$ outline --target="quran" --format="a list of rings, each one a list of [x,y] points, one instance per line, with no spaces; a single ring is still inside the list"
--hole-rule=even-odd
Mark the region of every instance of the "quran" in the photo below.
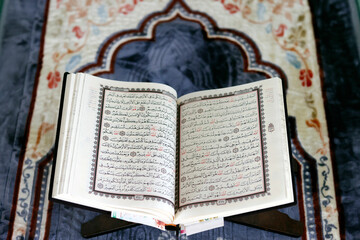
[[[281,78],[273,78],[233,87],[195,92],[177,98],[176,90],[166,85],[154,83],[114,81],[82,73],[72,74],[66,73],[64,77],[60,107],[51,183],[50,198],[100,210],[133,214],[153,218],[165,224],[186,224],[208,218],[229,216],[294,203],[294,197],[290,161],[289,143],[287,131],[285,102]]]

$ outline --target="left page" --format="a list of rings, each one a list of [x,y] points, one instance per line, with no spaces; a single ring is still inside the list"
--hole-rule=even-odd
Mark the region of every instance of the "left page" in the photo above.
[[[160,84],[122,82],[103,79],[89,75],[81,74],[76,74],[76,80],[67,84],[72,85],[82,85],[77,91],[77,96],[71,113],[72,119],[65,130],[69,133],[63,140],[66,146],[63,155],[65,161],[63,165],[62,182],[57,182],[58,186],[57,199],[108,211],[113,210],[138,213],[147,216],[154,216],[167,223],[171,223],[174,215],[175,191],[176,119],[176,92],[170,87]],[[57,164],[61,166],[57,158]]]

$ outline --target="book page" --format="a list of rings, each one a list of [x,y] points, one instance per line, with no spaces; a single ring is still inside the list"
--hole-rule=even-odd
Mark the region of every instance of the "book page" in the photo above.
[[[142,89],[134,91],[123,88],[105,88],[103,90],[102,108],[99,112],[99,135],[97,144],[93,149],[97,151],[97,155],[94,159],[95,169],[93,173],[94,179],[92,192],[97,193],[103,193],[122,196],[133,197],[139,200],[145,197],[154,197],[163,199],[174,204],[175,155],[176,117],[176,102],[174,96]]]
[[[220,200],[225,198],[229,199],[254,194],[265,193],[265,172],[263,158],[261,135],[261,124],[259,116],[259,89],[251,90],[225,96],[200,100],[196,100],[180,105],[180,180],[179,195],[181,196],[179,204],[180,207],[199,202]]]
[[[193,93],[178,99],[179,109],[180,134],[179,138],[178,201],[179,209],[176,218],[179,222],[189,221],[214,216],[226,216],[277,205],[281,202],[292,202],[292,195],[291,179],[289,154],[287,145],[286,126],[284,118],[281,83],[281,79],[272,79],[241,86]],[[280,139],[277,144],[268,140]],[[270,156],[270,152],[274,153],[273,148],[276,153]],[[279,115],[283,120],[279,121]]]
[[[73,151],[69,160],[72,168],[65,170],[70,177],[63,184],[70,186],[68,190],[58,195],[58,199],[108,211],[117,210],[127,210],[154,216],[167,223],[171,223],[174,215],[175,192],[176,118],[176,91],[166,85],[158,84],[113,81],[82,74],[76,74],[78,81],[83,81],[83,88],[78,90],[79,94],[80,108],[76,110],[79,121],[69,129],[77,136],[71,142]]]

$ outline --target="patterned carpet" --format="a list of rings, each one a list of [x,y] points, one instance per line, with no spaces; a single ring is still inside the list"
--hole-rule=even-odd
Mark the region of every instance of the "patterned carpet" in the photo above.
[[[2,19],[0,81],[0,129],[3,134],[0,138],[1,212],[0,239],[80,239],[80,224],[99,214],[94,212],[48,201],[49,181],[61,84],[61,74],[66,71],[74,72],[81,71],[108,78],[130,81],[162,82],[174,87],[180,95],[194,91],[235,85],[268,77],[279,76],[286,82],[287,101],[291,125],[292,153],[300,170],[296,177],[297,205],[282,209],[291,217],[305,222],[303,239],[354,239],[360,238],[358,204],[360,181],[357,173],[360,169],[359,158],[359,81],[360,77],[359,62],[347,3],[343,1],[261,1],[199,0],[149,1],[145,0],[105,1],[37,0],[25,1],[4,1]],[[285,236],[227,222],[224,227],[181,239],[290,239]],[[98,237],[100,239],[175,239],[175,233],[139,226]]]

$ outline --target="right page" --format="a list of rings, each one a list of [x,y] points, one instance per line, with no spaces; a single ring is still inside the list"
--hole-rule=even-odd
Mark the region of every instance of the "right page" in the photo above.
[[[178,203],[175,223],[188,223],[215,216],[223,217],[277,206],[293,202],[294,198],[292,181],[284,99],[281,79],[277,78],[269,79],[239,86],[191,93],[178,99],[179,112],[178,181],[177,199]]]

